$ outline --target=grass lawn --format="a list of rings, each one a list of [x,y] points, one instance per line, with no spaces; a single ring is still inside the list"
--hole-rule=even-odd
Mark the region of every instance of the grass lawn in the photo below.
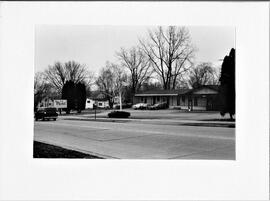
[[[34,152],[33,157],[36,158],[79,158],[96,159],[100,159],[100,157],[95,156],[71,150],[66,149],[56,146],[34,141]]]
[[[86,110],[82,110],[81,113],[79,113],[75,110],[70,111],[70,114],[66,114],[66,112],[62,111],[62,113],[60,114],[58,113],[59,116],[65,116],[76,115],[91,114],[96,114],[94,113],[98,114],[103,112],[107,110],[103,109],[97,109],[96,111],[92,109],[84,109]]]

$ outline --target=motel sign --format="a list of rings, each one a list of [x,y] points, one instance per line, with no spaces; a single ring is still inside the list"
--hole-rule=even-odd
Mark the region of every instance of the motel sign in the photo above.
[[[54,107],[57,108],[67,108],[67,100],[62,99],[60,100],[54,100]]]

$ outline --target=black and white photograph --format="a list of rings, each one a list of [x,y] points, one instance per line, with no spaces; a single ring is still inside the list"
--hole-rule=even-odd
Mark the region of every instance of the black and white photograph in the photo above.
[[[235,160],[235,121],[236,117],[235,98],[235,59],[236,55],[235,40],[235,27],[195,26],[91,26],[37,25],[35,31],[35,67],[34,90],[34,158],[138,159],[202,159]]]
[[[85,1],[43,2],[0,2],[0,142],[0,200],[189,200],[269,200],[269,16],[269,2],[159,1]]]

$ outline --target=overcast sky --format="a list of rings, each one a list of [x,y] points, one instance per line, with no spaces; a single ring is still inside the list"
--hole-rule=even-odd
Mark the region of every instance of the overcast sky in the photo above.
[[[36,27],[35,48],[35,72],[44,71],[48,66],[53,64],[57,61],[64,62],[71,60],[74,60],[82,64],[85,64],[88,69],[94,73],[98,73],[100,68],[104,67],[106,61],[117,62],[115,54],[121,47],[129,48],[138,44],[138,38],[147,36],[147,30],[154,27],[138,26],[72,26],[68,25],[62,26],[41,25]],[[230,49],[235,46],[235,31],[234,27],[203,27],[186,27],[189,29],[192,40],[192,44],[196,46],[197,50],[196,55],[196,62],[211,62],[216,66],[222,65],[220,59],[223,59],[226,54],[229,54]]]

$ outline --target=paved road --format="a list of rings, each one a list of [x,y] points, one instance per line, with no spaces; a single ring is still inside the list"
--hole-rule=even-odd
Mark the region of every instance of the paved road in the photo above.
[[[226,159],[235,159],[235,128],[213,127],[187,126],[175,125],[167,125],[155,123],[150,124],[143,121],[103,122],[70,120],[66,120],[60,118],[56,121],[41,121],[35,122],[34,131],[34,139],[38,141],[44,142],[83,152],[88,153],[107,158],[140,159]]]

